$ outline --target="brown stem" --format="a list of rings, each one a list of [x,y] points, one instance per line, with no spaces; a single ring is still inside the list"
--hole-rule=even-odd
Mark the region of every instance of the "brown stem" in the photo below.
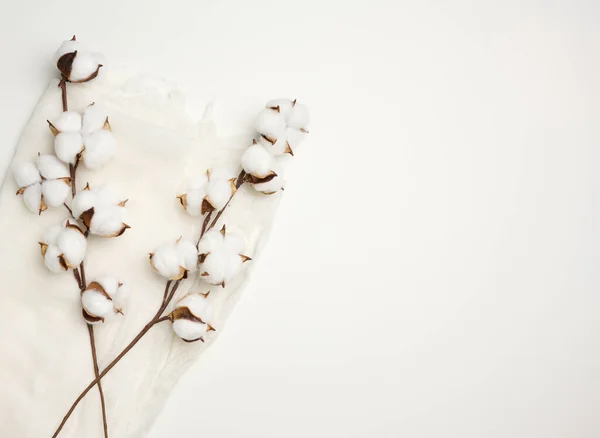
[[[96,384],[100,385],[100,381],[145,335],[153,326],[161,322],[169,320],[169,316],[161,316],[168,306],[173,298],[182,280],[182,279],[176,281],[169,292],[172,281],[167,281],[161,305],[154,317],[149,321],[130,343],[82,392],[77,398],[63,418],[59,426],[51,438],[56,438],[68,420],[79,403]],[[209,221],[210,214],[205,220],[200,237],[215,226],[218,220],[230,203],[235,193],[233,193],[227,203],[218,213],[210,225],[206,226]],[[236,190],[244,183],[246,173],[242,170],[236,181]]]
[[[124,350],[93,380],[80,395],[75,401],[65,416],[57,429],[51,438],[56,438],[79,403],[96,384],[100,384],[101,379],[137,344],[153,326],[161,322],[169,320],[169,316],[158,318],[153,318],[138,334]]]
[[[196,247],[198,247],[201,239],[204,235],[207,230],[208,225],[210,221],[212,215],[212,211],[209,211],[207,215],[203,222],[203,223],[201,231]]]
[[[100,398],[104,431],[104,437],[108,438],[108,431],[106,409],[103,389],[99,377],[99,370],[94,331],[92,325],[87,324],[90,341],[94,370],[94,374],[98,382],[97,381]],[[82,260],[78,270],[77,268],[73,269],[73,273],[81,292],[85,290],[87,286],[84,263]],[[61,91],[63,113],[64,112],[68,111],[68,106],[66,80],[63,78],[59,84]],[[70,164],[69,167],[71,182],[72,197],[76,197],[76,178],[77,164],[74,165]],[[72,217],[72,210],[65,204],[65,205]]]
[[[85,275],[84,261],[82,261],[79,268],[80,273],[81,277],[82,290],[83,290],[87,287],[86,274]]]
[[[62,104],[63,112],[69,111],[68,110],[67,93],[66,80],[63,78],[59,83],[59,87],[61,88],[62,94]]]
[[[88,323],[88,329],[92,354],[94,369],[95,378],[98,379],[99,377],[99,369],[95,342],[94,329],[92,325]],[[104,437],[108,438],[108,427],[107,422],[105,401],[103,389],[100,381],[98,381],[98,386],[100,397],[102,411],[103,421]]]

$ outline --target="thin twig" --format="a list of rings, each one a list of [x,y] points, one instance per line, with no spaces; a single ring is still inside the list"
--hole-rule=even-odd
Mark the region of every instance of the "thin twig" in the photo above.
[[[62,104],[63,112],[67,112],[68,110],[67,92],[66,83],[66,79],[63,78],[59,83],[59,87],[61,88],[62,94]]]
[[[94,328],[91,324],[87,324],[92,352],[93,363],[94,367],[95,378],[98,379],[99,377],[99,368],[98,364],[96,348],[95,343]],[[104,394],[101,383],[99,380],[98,385],[103,416],[104,437],[108,438],[108,427],[107,423],[105,401]]]
[[[89,324],[87,324],[90,341],[95,376],[98,381],[98,387],[101,403],[102,416],[104,431],[104,437],[108,438],[108,431],[106,409],[103,390],[101,382],[99,380],[99,369],[95,341],[95,337],[93,327]],[[85,290],[87,286],[84,264],[83,260],[78,269],[74,267],[73,273],[81,292]],[[68,105],[66,79],[63,78],[59,84],[61,91],[62,104],[63,112],[68,111]],[[76,197],[76,182],[77,164],[74,165],[70,164],[69,168],[71,183],[72,198]],[[65,205],[72,217],[72,211],[65,202]]]

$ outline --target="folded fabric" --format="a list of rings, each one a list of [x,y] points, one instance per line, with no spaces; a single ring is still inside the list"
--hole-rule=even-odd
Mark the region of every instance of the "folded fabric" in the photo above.
[[[219,138],[211,117],[195,125],[186,114],[184,99],[176,89],[163,82],[129,74],[110,72],[87,84],[68,85],[68,109],[81,112],[92,102],[106,107],[117,146],[115,157],[100,170],[92,171],[80,167],[77,177],[78,188],[109,186],[122,200],[127,199],[127,232],[118,238],[108,239],[93,235],[88,238],[85,266],[88,280],[109,274],[128,284],[129,294],[123,316],[118,315],[109,322],[95,326],[99,364],[101,371],[126,346],[159,308],[166,280],[151,269],[147,254],[165,242],[177,240],[181,236],[197,240],[203,219],[187,214],[176,197],[184,192],[187,179],[215,167],[229,167],[235,177],[240,171],[240,158],[253,139],[244,136]],[[8,170],[0,190],[0,240],[2,248],[0,306],[3,310],[0,327],[0,423],[3,437],[15,438],[51,436],[71,403],[94,378],[87,328],[82,313],[80,292],[71,272],[55,274],[45,268],[38,243],[48,227],[64,224],[69,215],[66,208],[50,208],[39,215],[31,213],[16,192],[19,188]],[[110,436],[132,438],[146,436],[168,393],[181,375],[215,339],[242,291],[252,269],[252,263],[244,263],[242,274],[224,287],[208,285],[198,277],[182,282],[173,303],[189,292],[211,292],[210,299],[215,311],[212,323],[217,332],[205,342],[187,343],[175,335],[169,323],[157,325],[103,380]],[[266,196],[243,184],[215,228],[224,224],[244,237],[246,255],[256,259],[271,227],[281,194]],[[61,90],[53,80],[35,108],[18,144],[11,168],[34,159],[37,154],[54,154],[54,138],[47,125],[61,114]],[[66,438],[94,438],[103,436],[98,392],[93,389],[77,408],[59,436]]]

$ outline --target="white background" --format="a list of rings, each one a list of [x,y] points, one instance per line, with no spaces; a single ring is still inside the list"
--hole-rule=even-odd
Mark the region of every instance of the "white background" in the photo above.
[[[178,384],[150,438],[181,436],[214,438],[387,437],[540,437],[591,438],[600,436],[599,226],[600,4],[596,1],[334,1],[197,0],[3,1],[0,7],[0,127],[0,172],[6,168],[23,125],[54,72],[49,61],[59,42],[74,33],[113,60],[181,82],[197,115],[205,103],[216,98],[219,121],[229,128],[257,102],[280,96],[296,97],[312,107],[311,139],[297,156],[297,170],[286,191],[276,226],[250,285],[218,341]]]

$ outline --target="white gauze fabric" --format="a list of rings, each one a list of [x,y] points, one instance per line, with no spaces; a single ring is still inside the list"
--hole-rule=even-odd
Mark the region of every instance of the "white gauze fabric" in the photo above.
[[[175,198],[185,187],[187,177],[210,168],[230,166],[233,176],[240,172],[240,156],[251,141],[248,136],[217,138],[214,123],[209,119],[195,126],[186,114],[181,94],[166,82],[111,72],[86,85],[68,84],[68,109],[82,112],[89,103],[96,102],[106,106],[118,145],[116,156],[99,171],[90,171],[81,166],[77,174],[78,191],[88,182],[92,187],[107,184],[127,203],[129,229],[121,237],[108,239],[90,235],[85,266],[88,282],[106,273],[127,283],[130,290],[123,316],[118,315],[94,327],[101,370],[125,347],[156,312],[162,299],[166,280],[152,271],[147,254],[163,243],[176,240],[180,235],[197,239],[203,217],[190,217]],[[80,293],[71,272],[53,274],[44,267],[38,243],[46,228],[64,223],[68,216],[64,208],[49,209],[39,216],[28,211],[21,198],[15,195],[17,187],[9,169],[0,190],[0,239],[2,250],[0,306],[4,313],[0,321],[0,429],[3,438],[50,437],[75,398],[94,378],[87,327],[81,315]],[[185,343],[175,335],[169,321],[159,324],[103,379],[110,437],[133,438],[146,436],[172,388],[182,374],[216,338],[248,279],[253,263],[247,262],[240,277],[224,288],[206,285],[196,278],[182,282],[173,303],[188,292],[211,292],[210,301],[216,311],[212,325],[218,330],[204,343]],[[246,255],[255,259],[264,243],[281,195],[264,196],[243,185],[218,223],[246,237]],[[36,107],[20,139],[11,167],[34,159],[38,152],[53,154],[53,137],[45,120],[55,120],[61,111],[61,94],[56,81],[52,81]],[[95,387],[80,404],[61,433],[62,438],[99,438],[103,436],[99,395]]]

